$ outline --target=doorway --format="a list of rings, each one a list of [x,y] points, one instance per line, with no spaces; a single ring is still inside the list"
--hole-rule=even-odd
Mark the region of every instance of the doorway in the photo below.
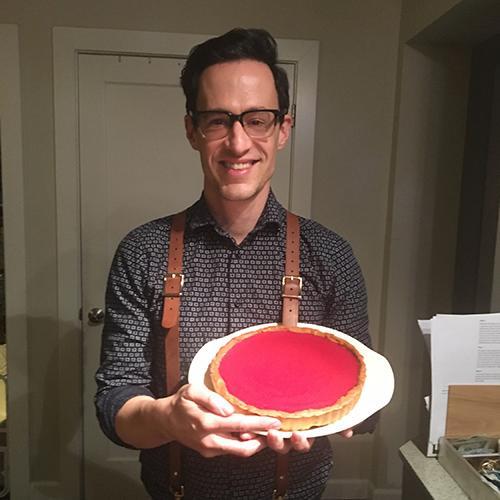
[[[72,387],[80,387],[85,383],[82,368],[89,357],[94,358],[84,346],[87,334],[85,314],[79,320],[80,307],[85,313],[89,306],[82,291],[88,289],[82,279],[81,264],[87,260],[81,241],[87,226],[85,220],[90,220],[83,212],[80,196],[74,196],[83,188],[86,192],[101,191],[106,199],[105,184],[98,172],[90,175],[82,174],[81,137],[78,132],[81,125],[78,72],[79,58],[87,56],[93,60],[110,57],[135,64],[148,64],[151,57],[150,70],[159,59],[171,61],[173,65],[186,56],[192,46],[204,40],[208,36],[159,33],[147,33],[86,29],[54,28],[54,78],[58,233],[59,307],[61,328],[59,334],[61,349],[59,356],[64,382],[60,384],[58,399],[64,402],[64,416],[61,420],[61,434],[71,438],[60,447],[61,483],[58,487],[59,495],[65,498],[81,498],[80,483],[80,470],[74,459],[84,453],[82,446],[82,395],[73,393]],[[285,40],[279,41],[281,58],[295,70],[293,81],[295,87],[296,109],[302,118],[296,122],[295,134],[299,138],[290,152],[290,180],[285,191],[288,201],[287,205],[299,214],[308,216],[310,211],[318,54],[318,42]],[[102,272],[91,286],[102,295]],[[110,247],[115,245],[104,236],[100,243]],[[139,91],[129,86],[129,90],[122,88],[117,92]],[[124,461],[136,467],[135,456],[133,461],[128,458]],[[112,150],[119,156],[122,149],[118,146]],[[95,211],[93,218],[99,223],[99,212]],[[163,207],[161,215],[170,209]]]
[[[500,132],[500,35],[496,35],[475,47],[472,52],[471,63],[471,72],[465,144],[456,257],[454,298],[453,308],[455,313],[475,313],[498,312],[492,309],[492,299],[498,301],[500,286],[498,275],[500,250],[497,246],[498,223],[500,203],[500,144],[498,140]]]

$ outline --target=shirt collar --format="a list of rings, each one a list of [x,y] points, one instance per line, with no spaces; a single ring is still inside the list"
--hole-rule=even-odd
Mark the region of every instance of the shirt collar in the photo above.
[[[271,190],[262,213],[258,220],[256,225],[252,232],[258,231],[268,227],[273,227],[277,229],[286,224],[286,210],[278,201]],[[187,210],[187,225],[193,230],[206,226],[212,226],[220,231],[219,227],[209,210],[202,193],[202,195],[199,200]]]

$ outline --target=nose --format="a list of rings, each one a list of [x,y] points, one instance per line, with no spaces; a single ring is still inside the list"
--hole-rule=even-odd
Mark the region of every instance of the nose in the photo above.
[[[232,152],[236,154],[241,155],[248,151],[250,149],[252,142],[251,138],[247,134],[241,123],[237,120],[230,129],[226,138],[227,145]]]

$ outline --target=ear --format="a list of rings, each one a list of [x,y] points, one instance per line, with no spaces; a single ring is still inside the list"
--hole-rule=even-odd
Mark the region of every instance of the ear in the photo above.
[[[283,149],[286,145],[291,131],[292,123],[292,117],[288,114],[284,116],[283,122],[280,125],[279,133],[278,138],[278,150]]]
[[[195,150],[199,151],[199,145],[198,143],[199,137],[191,116],[187,115],[184,117],[184,121],[186,136],[191,146]]]

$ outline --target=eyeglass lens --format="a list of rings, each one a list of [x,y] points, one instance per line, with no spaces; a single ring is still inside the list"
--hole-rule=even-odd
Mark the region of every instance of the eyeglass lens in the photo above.
[[[197,113],[196,119],[199,127],[203,135],[209,139],[216,139],[225,137],[236,121],[241,123],[245,131],[250,137],[259,138],[267,137],[272,131],[277,119],[277,112],[270,110],[251,110],[238,115],[220,111],[207,111]]]

